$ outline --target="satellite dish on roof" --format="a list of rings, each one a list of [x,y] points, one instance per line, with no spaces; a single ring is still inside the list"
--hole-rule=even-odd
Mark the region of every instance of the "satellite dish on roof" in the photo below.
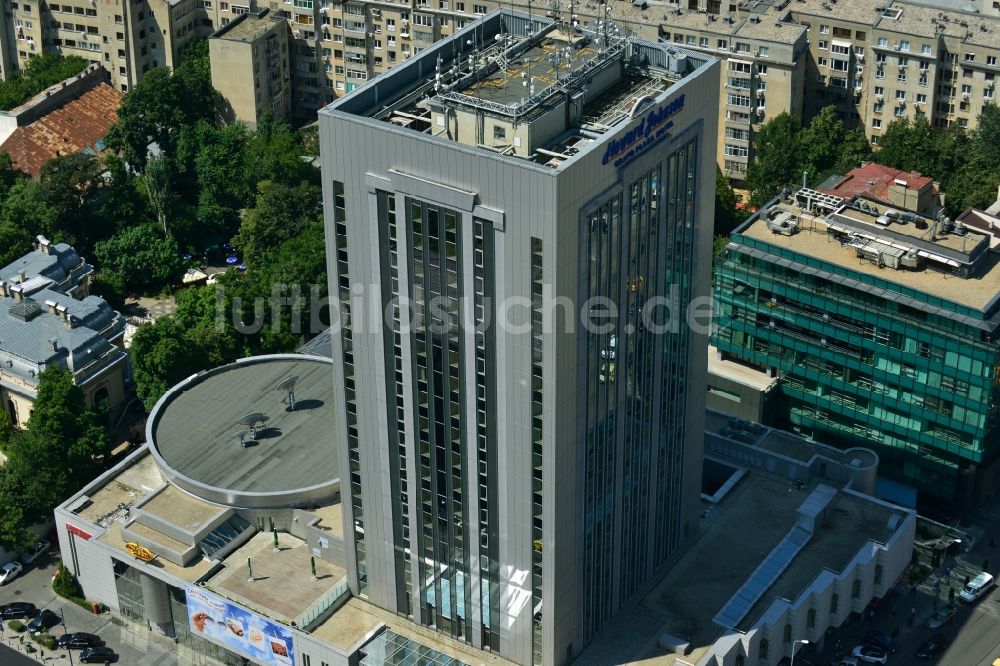
[[[245,440],[249,433],[249,431],[245,430],[241,430],[234,433],[231,437],[231,439],[239,439],[240,445],[245,448],[247,445]]]
[[[248,413],[238,421],[239,425],[247,426],[249,429],[249,439],[252,441],[256,440],[257,428],[268,420],[268,417],[259,412]]]
[[[282,401],[286,406],[286,411],[294,411],[295,407],[295,402],[294,389],[298,380],[298,376],[291,376],[281,381],[275,388],[275,390],[287,392]]]

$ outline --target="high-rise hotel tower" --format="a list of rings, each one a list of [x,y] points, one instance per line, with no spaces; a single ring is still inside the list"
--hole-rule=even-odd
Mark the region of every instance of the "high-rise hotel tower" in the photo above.
[[[684,314],[691,301],[709,294],[719,86],[716,59],[627,36],[610,21],[582,27],[510,10],[497,10],[321,111],[322,166],[331,297],[339,298],[342,312],[333,348],[344,475],[342,486],[351,591],[403,616],[520,664],[562,664],[569,660],[662,569],[695,525],[700,484],[708,326],[690,328]]]

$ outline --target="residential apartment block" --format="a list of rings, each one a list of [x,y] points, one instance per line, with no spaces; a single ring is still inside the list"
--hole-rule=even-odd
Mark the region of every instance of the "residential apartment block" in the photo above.
[[[227,101],[233,118],[241,120],[254,127],[265,112],[273,113],[280,121],[291,118],[292,94],[290,67],[290,29],[287,21],[263,9],[239,17],[217,31],[209,42],[212,83]]]
[[[656,576],[698,524],[707,336],[686,326],[658,334],[640,318],[648,299],[672,296],[682,310],[709,287],[719,61],[691,51],[627,37],[613,24],[577,31],[560,21],[507,9],[495,11],[319,113],[330,288],[341,300],[342,324],[332,343],[344,480],[347,568],[352,593],[445,636],[523,665],[567,663]],[[579,308],[591,298],[609,299],[623,316],[592,334],[576,326]],[[569,326],[547,321],[548,300],[569,301]]]
[[[780,407],[775,412],[776,422],[817,440],[841,446],[871,446],[879,453],[881,472],[926,494],[969,505],[992,493],[1000,480],[998,371],[1000,360],[1000,271],[989,233],[947,220],[893,214],[889,206],[860,199],[844,199],[804,188],[786,199],[775,199],[735,231],[716,265],[714,343],[724,357],[780,377]]]

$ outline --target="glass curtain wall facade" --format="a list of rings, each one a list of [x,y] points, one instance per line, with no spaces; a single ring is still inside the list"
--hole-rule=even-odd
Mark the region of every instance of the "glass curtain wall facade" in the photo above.
[[[783,406],[777,410],[779,424],[829,444],[874,446],[881,457],[880,470],[927,493],[958,502],[970,500],[973,467],[988,461],[995,454],[998,351],[995,334],[961,320],[962,316],[985,320],[984,314],[862,273],[853,272],[737,234],[717,259],[715,285],[716,316],[713,328],[713,342],[724,354],[759,368],[775,369],[781,377]],[[961,280],[955,279],[955,289],[962,289]]]
[[[588,261],[582,265],[585,299],[597,298],[613,303],[619,314],[614,324],[589,333],[585,354],[587,433],[585,463],[583,581],[583,622],[587,637],[594,635],[643,586],[683,538],[680,515],[687,396],[689,327],[672,312],[644,312],[655,296],[685,304],[691,300],[691,269],[695,242],[698,148],[697,139],[687,142],[618,193],[597,206],[584,219]]]

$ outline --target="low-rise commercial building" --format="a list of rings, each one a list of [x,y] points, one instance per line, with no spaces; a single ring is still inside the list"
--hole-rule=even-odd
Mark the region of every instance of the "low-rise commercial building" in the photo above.
[[[89,295],[89,277],[93,269],[67,244],[55,244],[40,236],[37,249],[0,270],[0,401],[15,427],[25,427],[37,394],[39,376],[46,367],[56,365],[72,372],[75,383],[84,389],[88,406],[97,407],[103,403],[114,411],[125,398],[125,382],[129,375],[128,357],[123,347],[124,318],[99,297]]]
[[[712,341],[725,357],[780,376],[781,395],[775,422],[822,441],[843,446],[873,446],[879,453],[885,474],[926,494],[970,504],[995,491],[998,472],[996,367],[1000,364],[1000,260],[986,233],[949,220],[893,215],[885,205],[860,199],[846,200],[805,188],[769,203],[735,231],[716,264],[716,314]]]
[[[737,664],[786,664],[794,649],[802,658],[825,644],[827,632],[890,593],[909,566],[916,524],[915,512],[872,498],[879,457],[870,449],[858,448],[842,451],[789,434],[709,411],[706,416],[704,481],[700,532],[692,547],[677,560],[659,584],[602,635],[576,662],[585,666],[614,663],[640,663],[650,666]]]

